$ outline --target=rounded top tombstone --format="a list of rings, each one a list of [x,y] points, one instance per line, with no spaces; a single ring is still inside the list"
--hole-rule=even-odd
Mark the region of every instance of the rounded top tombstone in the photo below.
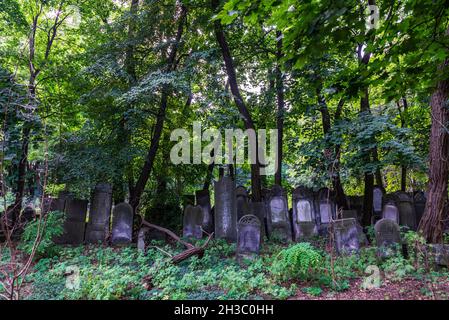
[[[106,193],[111,194],[112,192],[112,185],[108,183],[102,182],[97,184],[94,189],[94,192],[102,193]]]
[[[241,186],[237,186],[239,187],[236,187],[236,195],[237,197],[241,196],[242,197],[248,197],[248,193],[245,187]]]
[[[388,246],[396,244],[401,243],[400,233],[400,229],[399,225],[392,220],[388,219],[380,219],[374,227],[375,231],[376,242],[378,247],[384,246]]]
[[[248,215],[246,215],[241,218],[238,223],[239,226],[246,225],[252,225],[261,226],[261,223],[258,217],[254,215],[250,214]]]
[[[306,199],[310,199],[313,197],[313,193],[310,189],[305,187],[299,186],[293,190],[292,195],[293,200]]]

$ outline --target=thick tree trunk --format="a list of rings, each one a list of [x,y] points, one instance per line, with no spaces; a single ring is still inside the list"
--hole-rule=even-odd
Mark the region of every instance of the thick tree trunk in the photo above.
[[[282,75],[282,71],[280,66],[281,60],[283,56],[282,51],[282,35],[280,31],[276,32],[277,40],[277,47],[276,56],[277,60],[276,71],[276,84],[277,106],[277,119],[278,141],[278,149],[277,166],[277,170],[275,174],[275,185],[282,185],[282,172],[283,150],[283,138],[284,116],[285,109],[284,88],[283,80]]]
[[[150,146],[143,168],[134,188],[133,187],[132,197],[130,197],[130,203],[135,213],[138,206],[146,184],[150,176],[159,145],[165,119],[168,97],[171,89],[165,84],[162,89],[160,104],[157,116],[156,123],[151,141]],[[187,14],[187,8],[183,5],[181,5],[181,13],[178,21],[178,27],[175,40],[167,61],[167,72],[171,71],[175,68],[177,51],[182,37],[185,22]]]
[[[214,28],[217,41],[220,46],[223,57],[224,60],[229,83],[234,100],[247,130],[255,130],[255,126],[238,87],[237,78],[234,65],[231,54],[223,29],[219,20],[214,20]],[[261,187],[260,166],[257,153],[256,151],[255,163],[251,164],[251,171],[252,195],[255,202],[261,201]],[[212,10],[217,10],[219,5],[219,0],[211,0]],[[256,145],[256,150],[258,149]]]
[[[401,110],[401,106],[400,106],[399,102],[397,103],[399,116],[400,116],[401,128],[406,128],[407,125],[404,113],[406,112],[408,108],[408,104],[406,98],[404,97],[402,98],[403,104],[403,110]],[[402,166],[401,164],[401,191],[405,192],[406,191],[407,173],[407,167],[404,163]]]
[[[448,176],[449,172],[448,162],[449,134],[447,126],[449,122],[449,111],[447,103],[449,96],[449,81],[447,78],[438,82],[436,89],[431,98],[431,112],[432,120],[430,140],[429,162],[430,160],[429,181],[425,211],[419,227],[420,230],[428,241],[434,243],[438,243],[442,241],[443,229],[444,227],[443,220],[447,214],[444,210],[448,195],[447,192]],[[449,58],[439,67],[440,73],[447,76],[449,62]]]

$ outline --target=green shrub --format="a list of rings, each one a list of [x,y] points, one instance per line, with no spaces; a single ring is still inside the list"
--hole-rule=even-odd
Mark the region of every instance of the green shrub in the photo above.
[[[279,252],[274,261],[271,267],[271,273],[277,278],[283,280],[299,279],[306,280],[315,279],[322,270],[322,266],[323,258],[319,252],[309,243],[299,243]]]
[[[64,216],[62,212],[55,211],[47,214],[45,218],[27,223],[24,229],[19,247],[19,249],[25,251],[29,256],[32,252],[33,248],[38,232],[42,234],[41,240],[35,251],[37,258],[46,257],[51,257],[57,254],[60,250],[60,246],[56,245],[53,240],[56,237],[62,235],[63,229]]]

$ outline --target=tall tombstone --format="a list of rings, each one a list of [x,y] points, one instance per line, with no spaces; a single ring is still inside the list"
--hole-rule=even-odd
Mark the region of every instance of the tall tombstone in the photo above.
[[[236,197],[237,215],[237,219],[240,220],[240,218],[244,216],[249,214],[249,199],[247,190],[242,186],[238,186],[236,189]]]
[[[252,258],[259,253],[261,244],[261,222],[256,216],[252,215],[245,215],[240,219],[238,223],[237,250],[237,255],[239,259],[244,258]]]
[[[105,242],[109,234],[110,219],[112,203],[112,186],[108,183],[100,183],[96,185],[94,190],[90,206],[89,215],[89,219],[86,228],[86,234],[85,241],[88,243],[94,243]]]
[[[297,187],[292,194],[292,204],[293,208],[292,212],[293,234],[294,241],[298,241],[304,239],[308,239],[318,234],[318,230],[316,222],[316,218],[317,216],[315,211],[313,193],[310,189],[303,187]]]
[[[359,235],[359,229],[357,225],[357,220],[353,218],[344,219],[334,220],[332,223],[333,230],[336,250],[338,254],[349,254],[356,253],[360,250]]]
[[[271,189],[266,188],[262,188],[261,193],[262,202],[265,204],[265,211],[266,215],[265,216],[264,221],[266,232],[268,238],[271,232],[271,214],[269,208],[269,203],[271,195]]]
[[[287,199],[284,191],[281,186],[276,185],[271,188],[271,194],[269,202],[269,213],[271,221],[271,229],[272,234],[276,234],[275,237],[282,241],[292,241],[292,233],[290,221],[289,216]]]
[[[79,245],[83,243],[84,239],[88,201],[84,200],[68,198],[65,202],[65,219],[63,229],[62,241],[64,244]]]
[[[197,206],[187,205],[184,211],[183,224],[183,237],[189,238],[202,239],[202,231],[201,226],[202,228],[203,215],[201,206]]]
[[[395,192],[396,203],[399,211],[399,222],[401,226],[407,227],[411,230],[416,230],[416,216],[412,198],[411,199],[410,195],[404,192]]]
[[[383,207],[383,203],[384,195],[385,193],[383,188],[379,186],[374,186],[373,191],[373,214],[375,218],[380,219],[382,215]]]
[[[129,244],[132,240],[133,218],[133,210],[132,206],[127,203],[120,203],[114,206],[112,217],[112,232],[111,241],[113,245]]]
[[[382,217],[384,219],[389,219],[395,222],[395,223],[399,223],[399,211],[397,207],[395,202],[391,199],[390,199],[388,200],[387,200],[383,208]]]
[[[414,205],[416,217],[416,225],[418,226],[424,213],[426,202],[426,198],[425,193],[421,191],[417,191],[414,195]]]
[[[389,257],[394,254],[401,244],[401,240],[400,231],[399,225],[392,220],[388,219],[380,219],[376,224],[374,228],[375,230],[375,234],[377,249],[378,256],[381,258],[385,258]]]
[[[202,224],[202,228],[208,233],[212,233],[214,229],[213,226],[213,222],[211,208],[210,197],[209,190],[199,190],[195,192],[196,200],[196,204],[201,207],[202,211],[202,215],[203,219]]]
[[[336,206],[332,194],[328,188],[323,188],[318,191],[317,198],[317,208],[319,208],[319,223],[320,221],[319,233],[322,235],[327,235],[329,226],[332,220],[336,218]]]
[[[230,242],[235,242],[237,239],[237,213],[235,191],[235,184],[231,177],[222,177],[218,182],[214,182],[215,196],[214,216],[215,232],[215,238],[222,238]]]

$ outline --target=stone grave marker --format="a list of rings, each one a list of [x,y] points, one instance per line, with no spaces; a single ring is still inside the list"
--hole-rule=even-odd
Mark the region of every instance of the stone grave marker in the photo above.
[[[201,206],[195,206],[187,205],[184,211],[183,224],[183,237],[189,238],[191,237],[197,239],[202,239],[202,232],[201,228],[203,219]]]
[[[271,190],[271,196],[269,202],[269,209],[271,221],[271,231],[279,240],[283,241],[292,241],[292,234],[291,227],[288,210],[288,205],[286,196],[283,189],[279,186],[275,185]]]
[[[269,207],[269,202],[271,194],[271,189],[266,188],[262,188],[261,193],[261,198],[265,205],[265,222],[266,236],[269,237],[271,232],[271,215]]]
[[[238,186],[236,189],[236,197],[237,215],[237,219],[240,220],[240,218],[250,213],[249,208],[249,199],[247,190],[242,186]]]
[[[109,235],[110,217],[111,213],[112,201],[112,186],[107,183],[99,183],[95,188],[90,205],[89,216],[88,222],[86,228],[86,232],[85,241],[88,243],[104,243]]]
[[[336,218],[336,207],[333,198],[332,194],[328,188],[323,188],[318,191],[317,198],[317,208],[319,208],[319,223],[320,221],[319,231],[320,235],[326,236],[328,233],[328,229],[329,225],[332,221],[332,220]]]
[[[197,205],[201,207],[203,220],[202,221],[202,227],[207,233],[211,233],[214,231],[213,224],[212,214],[211,210],[210,195],[208,190],[199,190],[195,192],[196,197],[196,201]]]
[[[332,223],[333,230],[336,249],[338,254],[349,254],[356,253],[360,250],[359,235],[359,231],[357,227],[357,220],[353,218],[344,219],[334,220]]]
[[[132,240],[133,220],[133,210],[132,206],[127,203],[120,203],[114,206],[112,218],[112,234],[111,241],[113,245],[129,244]]]
[[[384,193],[385,193],[383,188],[379,186],[374,186],[373,191],[373,214],[376,215],[374,216],[379,218],[382,216],[383,204]]]
[[[425,193],[421,191],[417,191],[414,196],[414,205],[416,217],[416,225],[418,226],[424,213],[426,202],[426,198]]]
[[[215,196],[214,216],[215,234],[215,238],[223,238],[230,242],[235,242],[237,239],[237,213],[235,191],[235,184],[231,177],[222,177],[218,182],[214,182]]]
[[[245,215],[239,220],[238,225],[237,253],[238,258],[251,258],[258,254],[259,254],[261,243],[261,233],[260,231],[261,227],[261,223],[259,219],[254,215]]]
[[[86,200],[74,199],[70,198],[65,201],[65,219],[63,227],[62,243],[67,244],[75,245],[79,245],[83,243],[84,239],[88,201]]]
[[[375,232],[376,243],[379,257],[386,258],[390,256],[398,249],[401,244],[400,229],[398,224],[393,221],[389,219],[380,219],[376,224],[374,228]]]
[[[395,223],[399,223],[399,211],[394,201],[390,199],[391,200],[387,200],[384,206],[382,214],[382,218],[385,219],[389,219],[395,222]]]
[[[399,212],[399,222],[401,226],[405,226],[411,230],[416,230],[416,216],[412,198],[408,194],[404,192],[398,192],[395,194],[396,202]]]
[[[311,190],[303,187],[298,187],[293,191],[292,196],[292,204],[293,208],[292,212],[293,234],[295,242],[301,239],[307,239],[314,236],[318,234],[318,229],[316,223],[316,216],[314,204],[313,193]]]
[[[259,220],[261,224],[261,229],[260,227],[261,233],[261,239],[263,242],[263,240],[267,233],[266,226],[266,217],[267,215],[266,210],[266,206],[264,202],[249,202],[249,210],[250,214],[256,216]]]

